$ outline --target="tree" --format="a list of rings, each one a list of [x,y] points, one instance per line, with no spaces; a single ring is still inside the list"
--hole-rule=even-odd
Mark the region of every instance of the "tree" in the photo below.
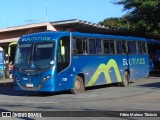
[[[129,11],[129,13],[127,19],[128,20],[132,27],[131,29],[135,32],[141,35],[160,35],[160,0],[117,0],[117,1],[113,3],[116,4],[123,5],[124,9],[124,11]]]
[[[116,17],[107,18],[103,21],[98,23],[105,26],[109,28],[109,29],[120,30],[129,30],[130,28],[130,24],[127,18],[127,16],[122,16],[124,17],[118,17],[120,18]]]

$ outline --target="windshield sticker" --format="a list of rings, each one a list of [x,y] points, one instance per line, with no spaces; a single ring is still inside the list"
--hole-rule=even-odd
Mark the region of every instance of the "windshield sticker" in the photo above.
[[[33,45],[31,44],[20,44],[19,47],[31,47]]]
[[[49,48],[53,47],[53,44],[41,44],[36,47],[38,48]]]

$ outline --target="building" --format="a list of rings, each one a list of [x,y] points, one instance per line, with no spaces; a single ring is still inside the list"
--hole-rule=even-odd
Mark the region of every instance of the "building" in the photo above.
[[[89,22],[75,19],[70,19],[72,20],[67,20],[52,22],[48,22],[32,24],[25,25],[13,27],[6,28],[0,29],[0,47],[2,47],[4,49],[5,53],[8,53],[8,48],[10,43],[18,41],[19,38],[24,35],[38,32],[49,31],[75,31],[80,32],[97,33],[104,33],[109,32],[107,33],[112,33],[114,32],[105,27],[104,26]],[[13,44],[13,48],[11,49],[10,58],[11,61],[14,61],[15,49],[16,48]]]

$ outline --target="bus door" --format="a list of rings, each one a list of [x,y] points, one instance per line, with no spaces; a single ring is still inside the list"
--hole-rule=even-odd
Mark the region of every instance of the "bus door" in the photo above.
[[[17,42],[13,42],[9,44],[8,49],[9,61],[12,61],[13,63],[14,60],[16,48]]]
[[[70,38],[68,37],[64,37],[60,39],[58,45],[58,52],[57,59],[58,57],[57,62],[57,77],[56,81],[57,85],[55,86],[60,86],[56,89],[62,90],[65,89],[63,90],[70,88],[71,84],[69,84],[69,75],[70,71],[69,67],[70,63]]]

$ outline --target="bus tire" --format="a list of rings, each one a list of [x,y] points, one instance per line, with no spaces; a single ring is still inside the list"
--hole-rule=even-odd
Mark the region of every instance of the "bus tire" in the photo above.
[[[85,88],[83,78],[78,75],[75,77],[74,83],[74,87],[71,91],[71,93],[76,94],[82,93],[85,92]]]
[[[121,86],[126,87],[130,86],[129,85],[129,73],[126,71],[125,71],[123,76],[123,80],[122,81]]]

